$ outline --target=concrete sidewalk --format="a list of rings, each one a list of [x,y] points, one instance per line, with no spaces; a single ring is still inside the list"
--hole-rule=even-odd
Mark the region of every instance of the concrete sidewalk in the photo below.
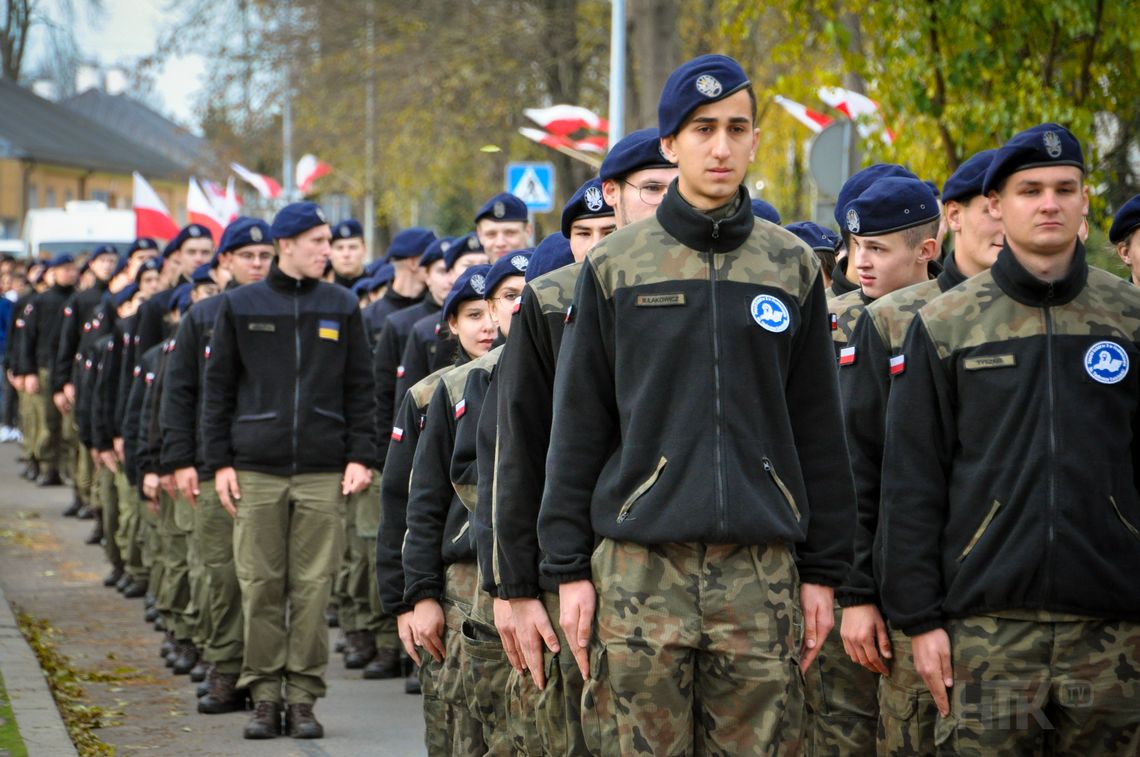
[[[39,488],[17,477],[16,445],[0,444],[0,592],[23,611],[52,625],[54,642],[76,669],[113,674],[119,678],[109,683],[83,683],[84,702],[112,712],[111,723],[93,732],[119,754],[142,753],[204,757],[233,755],[361,755],[403,757],[425,754],[421,698],[403,694],[403,680],[364,681],[357,671],[345,671],[339,655],[332,655],[328,671],[329,695],[317,703],[317,714],[325,727],[326,739],[308,742],[282,738],[262,742],[244,741],[240,735],[249,712],[207,716],[196,713],[195,685],[165,668],[157,653],[162,637],[143,621],[143,601],[127,600],[101,583],[108,570],[101,548],[83,544],[92,522],[61,517],[72,495],[66,487]],[[32,756],[75,754],[31,650],[19,634],[6,603],[0,603],[0,668],[10,693],[20,731]],[[46,741],[53,730],[59,742]],[[38,694],[28,687],[38,682]]]

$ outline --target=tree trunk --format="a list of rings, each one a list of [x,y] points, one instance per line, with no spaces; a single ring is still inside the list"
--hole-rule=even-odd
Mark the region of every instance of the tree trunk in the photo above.
[[[657,103],[668,75],[681,63],[681,43],[678,25],[680,0],[627,0],[629,53],[627,66],[626,133],[657,124]]]

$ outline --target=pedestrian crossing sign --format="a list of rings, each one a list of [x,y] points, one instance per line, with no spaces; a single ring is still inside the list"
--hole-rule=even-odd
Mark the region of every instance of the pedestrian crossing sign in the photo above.
[[[554,208],[554,185],[555,173],[553,164],[544,162],[514,162],[507,165],[505,186],[507,191],[522,199],[530,212],[551,212]]]

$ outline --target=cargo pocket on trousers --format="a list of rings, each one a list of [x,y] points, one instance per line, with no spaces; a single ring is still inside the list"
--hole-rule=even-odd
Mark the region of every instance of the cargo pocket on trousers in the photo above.
[[[584,684],[581,702],[581,711],[583,738],[590,755],[621,756],[621,748],[615,715],[614,701],[608,678],[608,663],[606,650],[603,645],[595,642],[591,645],[590,662],[590,679]]]
[[[547,652],[543,656],[544,662],[545,688],[537,693],[534,702],[534,710],[538,726],[537,731],[539,754],[560,755],[569,753],[569,740],[568,729],[572,726],[567,721],[565,683],[563,679],[558,655]]]
[[[953,712],[947,717],[938,716],[934,726],[934,743],[939,752],[957,753],[957,734],[958,720],[956,715]]]
[[[462,627],[461,652],[464,688],[466,693],[467,708],[482,723],[493,728],[497,727],[501,718],[506,714],[505,692],[510,669],[505,652],[495,631],[486,629],[468,620]]]
[[[506,710],[508,719],[507,726],[511,735],[512,747],[516,753],[530,757],[540,757],[544,754],[540,732],[541,727],[535,727],[541,715],[539,711],[538,700],[541,693],[528,673],[520,673],[512,668],[508,677]]]
[[[467,703],[462,670],[462,635],[459,629],[462,623],[462,615],[456,607],[445,604],[445,611],[447,618],[444,640],[445,655],[437,679],[437,690],[439,699],[453,706],[466,709]]]

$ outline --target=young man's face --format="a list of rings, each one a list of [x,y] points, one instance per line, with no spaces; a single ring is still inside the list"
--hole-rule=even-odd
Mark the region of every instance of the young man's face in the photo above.
[[[89,263],[89,269],[96,278],[100,281],[106,282],[110,279],[118,262],[117,257],[113,255],[104,254],[96,257]]]
[[[74,286],[78,277],[77,267],[72,263],[54,266],[50,269],[55,284],[63,287]]]
[[[1133,284],[1140,286],[1140,230],[1132,232],[1130,236],[1125,240],[1117,245],[1117,251],[1122,261],[1130,270],[1130,277]]]
[[[157,252],[152,249],[139,249],[130,254],[126,270],[131,281],[133,281],[139,269],[144,262],[157,256]]]
[[[181,245],[183,272],[189,274],[202,265],[209,262],[213,256],[214,248],[213,241],[209,237],[190,238]]]
[[[635,172],[619,180],[608,180],[603,183],[603,196],[608,205],[614,208],[617,228],[621,228],[653,215],[664,196],[668,186],[678,174],[678,168],[650,168]]]
[[[615,217],[607,216],[605,217],[576,219],[571,225],[569,242],[574,259],[578,262],[584,260],[588,252],[599,242],[616,229]]]
[[[274,255],[274,249],[272,245],[267,243],[249,244],[233,250],[223,256],[229,260],[223,263],[230,273],[234,281],[240,286],[262,280],[267,274]]]
[[[472,266],[477,265],[486,264],[490,262],[487,254],[480,252],[470,252],[462,255],[458,257],[449,272],[450,278],[448,289],[452,286],[462,273]]]
[[[927,264],[935,252],[935,240],[931,238],[923,241],[918,248],[908,246],[902,231],[889,234],[870,236],[851,235],[854,244],[849,272],[854,269],[864,295],[870,298],[877,298],[904,287],[927,280]]]
[[[989,207],[991,214],[1001,222],[1007,240],[1014,251],[1037,255],[1056,255],[1065,254],[1073,250],[1081,224],[1088,209],[1088,194],[1080,169],[1072,166],[1047,166],[1023,170],[1009,176],[1000,192],[990,192]]]
[[[160,275],[158,271],[150,270],[143,273],[140,278],[138,284],[138,288],[139,292],[138,297],[145,301],[151,297],[159,291],[162,283]]]
[[[453,278],[450,272],[446,268],[444,260],[437,260],[427,267],[425,277],[430,296],[436,302],[442,304],[450,291]]]
[[[530,224],[524,221],[500,221],[484,218],[476,224],[476,234],[484,248],[492,263],[496,261],[503,255],[510,251],[526,248],[530,233]]]
[[[471,358],[478,358],[490,350],[495,340],[496,328],[490,309],[490,303],[484,300],[469,300],[459,304],[455,314],[449,317],[448,324],[451,331]]]
[[[743,180],[757,148],[759,131],[753,127],[751,100],[747,91],[743,90],[722,100],[698,107],[675,135],[662,138],[662,148],[667,159],[678,164],[680,193],[695,207],[702,210],[711,210],[731,202]]]
[[[334,271],[343,276],[355,276],[362,272],[365,247],[362,238],[354,238],[334,240],[331,244],[331,260]]]
[[[304,278],[319,279],[323,276],[331,251],[331,230],[327,224],[320,224],[294,237],[280,240],[280,257],[279,264],[283,272],[294,278]]]
[[[946,203],[945,221],[954,235],[954,257],[960,271],[967,276],[972,276],[990,268],[995,261],[1003,245],[1004,237],[1001,223],[990,214],[988,198],[978,195],[963,203],[955,200]]]
[[[493,320],[504,337],[508,336],[513,314],[526,282],[522,275],[505,277],[500,283],[487,301],[491,306],[491,312]]]

